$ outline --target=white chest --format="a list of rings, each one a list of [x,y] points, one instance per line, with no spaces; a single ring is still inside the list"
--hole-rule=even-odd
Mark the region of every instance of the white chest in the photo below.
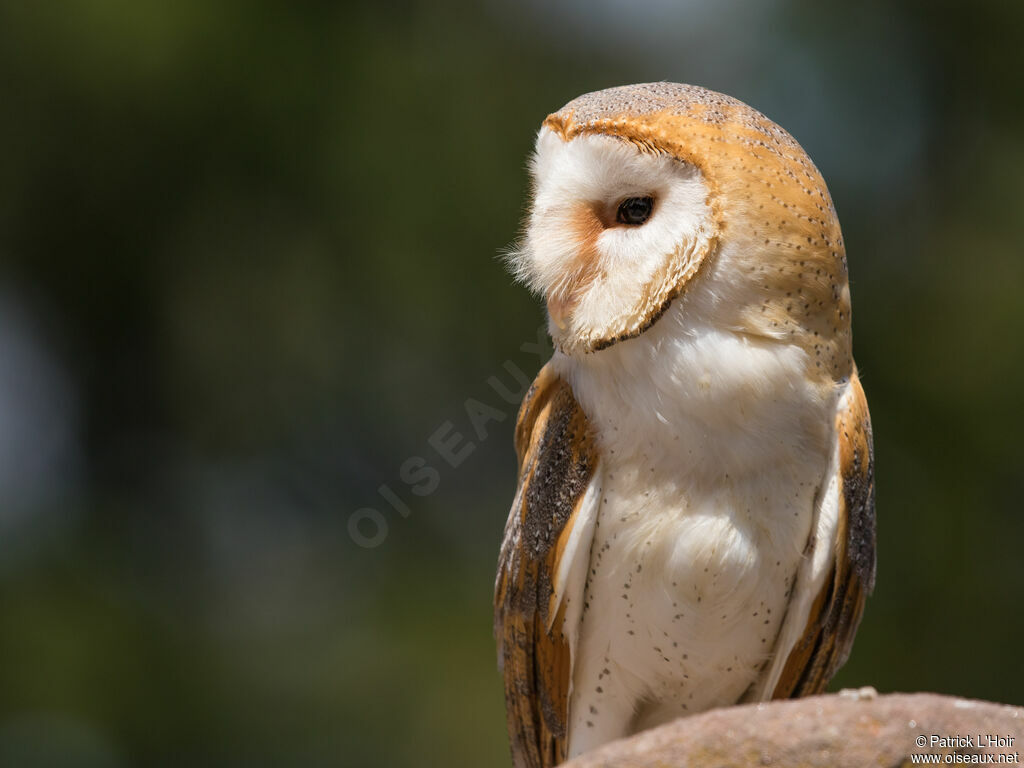
[[[583,363],[561,360],[579,401],[598,433],[601,457],[598,479],[600,497],[574,657],[571,727],[574,750],[608,718],[627,719],[627,732],[738,700],[756,679],[770,655],[784,615],[790,590],[807,543],[829,457],[831,398],[804,380],[804,352],[791,346],[761,343],[709,329],[624,346],[616,355]]]
[[[763,475],[722,479],[722,485],[709,487],[666,474],[663,461],[654,468],[614,460],[603,467],[601,503],[594,537],[580,629],[581,653],[603,647],[637,700],[655,705],[647,715],[655,722],[737,701],[758,676],[773,647],[812,522],[815,491],[821,476],[809,470],[803,480],[794,477],[766,482]]]

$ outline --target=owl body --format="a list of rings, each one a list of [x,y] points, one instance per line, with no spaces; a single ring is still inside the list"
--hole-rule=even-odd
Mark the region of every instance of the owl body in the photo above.
[[[842,240],[824,181],[793,139],[741,102],[691,86],[657,83],[588,94],[546,119],[533,161],[534,196],[525,238],[513,262],[517,274],[546,299],[555,353],[523,403],[517,429],[520,482],[507,524],[496,586],[496,621],[515,765],[549,766],[618,737],[712,707],[820,691],[845,658],[874,576],[873,473],[870,424],[850,350],[849,298]]]
[[[568,745],[569,755],[690,713],[737,702],[752,688],[771,658],[815,514],[816,490],[822,487],[832,457],[825,425],[836,406],[839,389],[823,392],[805,382],[803,354],[791,348],[775,350],[692,321],[695,302],[684,301],[634,344],[612,347],[607,355],[576,359],[558,354],[551,364],[568,381],[595,429],[601,459],[593,480],[597,493],[588,512],[595,517],[588,573],[578,612],[567,610],[565,623],[575,627],[578,664],[573,668]],[[672,391],[687,391],[688,397],[665,398]]]

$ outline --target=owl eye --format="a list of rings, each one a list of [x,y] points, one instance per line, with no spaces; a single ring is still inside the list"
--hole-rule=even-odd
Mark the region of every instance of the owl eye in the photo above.
[[[626,199],[619,204],[616,215],[616,219],[619,223],[636,226],[644,224],[650,216],[653,209],[654,199],[650,197],[632,197]]]

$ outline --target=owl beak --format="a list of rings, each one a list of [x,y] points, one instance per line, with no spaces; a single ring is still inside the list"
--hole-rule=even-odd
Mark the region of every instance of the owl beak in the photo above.
[[[565,331],[568,327],[567,317],[571,312],[571,302],[564,299],[553,296],[547,300],[547,307],[550,318],[561,331]]]

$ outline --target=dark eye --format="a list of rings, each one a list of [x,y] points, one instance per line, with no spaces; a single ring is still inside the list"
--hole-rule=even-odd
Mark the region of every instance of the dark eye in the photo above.
[[[616,219],[619,223],[636,226],[644,224],[650,216],[653,209],[654,199],[650,197],[631,197],[621,202],[617,210]]]

